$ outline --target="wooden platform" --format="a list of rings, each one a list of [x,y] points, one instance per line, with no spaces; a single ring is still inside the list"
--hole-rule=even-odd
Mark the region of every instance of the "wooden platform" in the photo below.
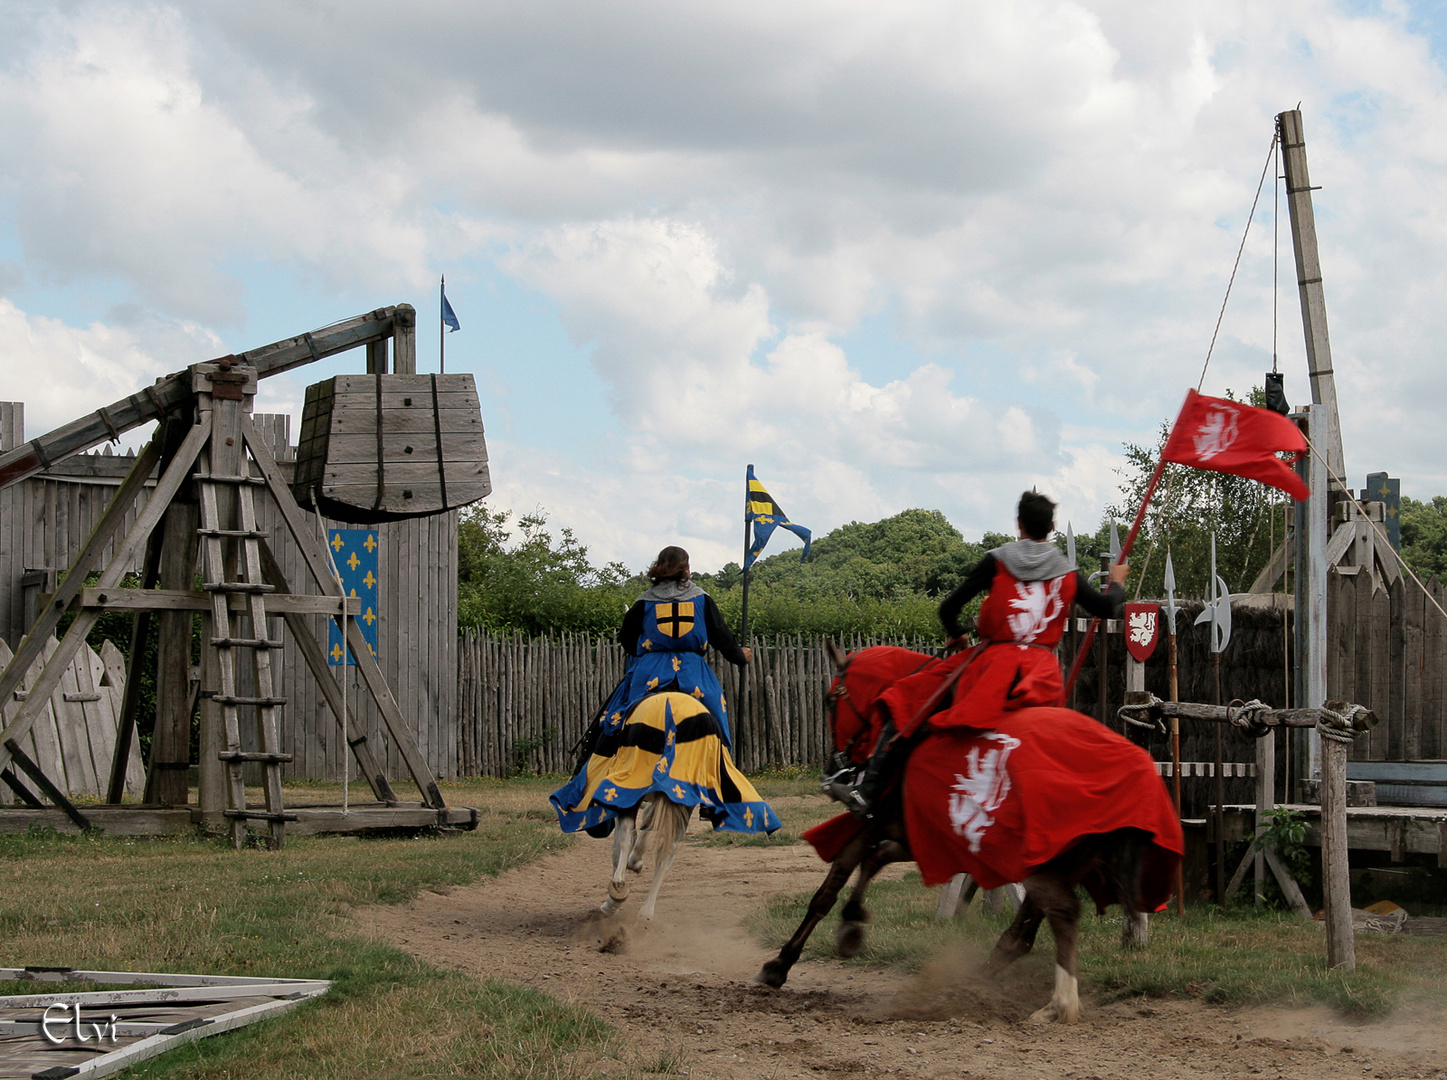
[[[471,807],[427,808],[418,803],[403,803],[392,806],[374,803],[352,804],[345,814],[339,805],[286,807],[288,833],[295,834],[353,834],[380,831],[418,830],[437,827],[471,831],[478,826],[479,810]],[[132,805],[113,806],[80,804],[77,808],[96,830],[108,835],[142,836],[191,833],[205,824],[221,832],[226,827],[219,814],[214,822],[206,822],[198,809]],[[76,834],[82,830],[61,811],[53,808],[36,809],[0,807],[0,833],[24,832],[33,827],[54,828],[57,832]]]
[[[1447,808],[1387,806],[1346,807],[1348,843],[1350,850],[1387,852],[1394,862],[1402,862],[1407,855],[1430,855],[1436,857],[1437,866],[1447,868]],[[1225,837],[1228,841],[1244,841],[1254,829],[1255,806],[1227,806],[1223,809]],[[1306,804],[1289,804],[1281,807],[1304,815],[1309,823],[1305,843],[1319,847],[1321,806]]]

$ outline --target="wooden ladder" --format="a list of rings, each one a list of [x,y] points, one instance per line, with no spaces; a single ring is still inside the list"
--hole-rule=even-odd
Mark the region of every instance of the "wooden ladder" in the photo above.
[[[281,765],[293,759],[280,751],[278,711],[287,701],[276,695],[271,652],[283,648],[282,640],[267,638],[267,615],[263,595],[276,589],[265,581],[260,544],[268,534],[258,529],[253,489],[267,483],[261,476],[253,477],[243,447],[241,418],[250,402],[243,389],[254,391],[255,369],[240,368],[233,388],[219,372],[196,384],[198,411],[212,413],[211,437],[198,456],[195,478],[199,504],[199,530],[203,586],[211,601],[211,637],[202,647],[213,649],[218,686],[210,698],[220,710],[224,747],[218,755],[227,766],[227,807],[223,813],[230,823],[233,843],[239,848],[245,840],[247,822],[258,821],[268,824],[267,847],[279,848],[284,840],[285,823],[297,817],[283,812]],[[244,783],[246,763],[258,763],[262,768],[265,810],[248,809]],[[244,751],[241,737],[240,708],[255,708],[258,751]],[[238,649],[249,652],[255,696],[241,696],[238,691]],[[249,636],[240,631],[243,619],[249,625]]]

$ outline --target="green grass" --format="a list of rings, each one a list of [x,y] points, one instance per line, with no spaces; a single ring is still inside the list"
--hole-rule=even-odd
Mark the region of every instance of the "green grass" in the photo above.
[[[192,836],[149,839],[60,835],[50,831],[0,835],[0,964],[323,978],[335,981],[330,993],[284,1017],[186,1047],[139,1068],[134,1075],[150,1077],[416,1077],[453,1076],[569,1078],[593,1075],[587,1063],[614,1055],[613,1031],[595,1015],[527,989],[437,970],[396,949],[355,937],[348,915],[355,906],[404,901],[427,889],[443,889],[507,870],[577,841],[558,832],[542,781],[448,786],[449,802],[481,804],[484,812],[477,832],[396,839],[293,837],[279,853],[252,849],[237,852],[211,838]],[[330,795],[328,785],[308,785],[306,791],[287,791],[292,804]],[[0,987],[9,993],[34,993],[38,985],[28,982]],[[612,1075],[643,1071],[613,1060]]]
[[[1327,969],[1322,924],[1308,924],[1288,913],[1237,907],[1222,913],[1206,906],[1188,909],[1184,920],[1167,913],[1152,917],[1150,947],[1142,952],[1121,951],[1119,909],[1098,918],[1087,901],[1081,924],[1079,973],[1084,987],[1104,1001],[1142,996],[1187,998],[1229,1006],[1326,1004],[1348,1015],[1381,1015],[1408,1001],[1447,1005],[1447,939],[1362,933],[1357,936],[1357,970],[1349,975]],[[838,908],[815,930],[801,960],[873,966],[914,973],[939,956],[958,955],[978,964],[1010,921],[1008,914],[984,915],[977,898],[966,914],[942,923],[934,918],[938,892],[922,888],[913,872],[903,880],[875,883],[867,896],[871,915],[864,951],[853,960],[841,961],[833,953],[833,933],[838,924]],[[749,925],[766,945],[777,948],[791,935],[803,917],[809,894],[773,898]],[[1034,952],[1021,963],[1033,969],[1042,986],[1049,986],[1055,946],[1048,928],[1042,928]]]

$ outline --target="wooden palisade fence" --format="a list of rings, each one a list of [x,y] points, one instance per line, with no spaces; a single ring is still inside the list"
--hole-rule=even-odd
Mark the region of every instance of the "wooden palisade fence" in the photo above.
[[[518,771],[567,772],[573,767],[573,748],[622,675],[625,655],[610,636],[569,635],[535,640],[467,632],[459,643],[458,762],[463,775],[505,776]],[[709,654],[733,716],[735,760],[746,771],[780,764],[821,767],[829,750],[825,702],[833,669],[822,637],[797,635],[753,642],[753,662],[748,669],[748,704],[740,723],[739,711],[740,681],[739,670]],[[839,643],[850,651],[871,644],[895,644],[928,651],[932,644],[856,638]]]

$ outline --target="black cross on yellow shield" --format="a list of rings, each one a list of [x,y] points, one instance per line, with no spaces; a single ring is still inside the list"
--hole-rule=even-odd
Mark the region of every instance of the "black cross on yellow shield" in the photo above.
[[[655,609],[655,619],[661,633],[677,638],[687,635],[694,627],[695,602],[669,602],[659,603]]]

